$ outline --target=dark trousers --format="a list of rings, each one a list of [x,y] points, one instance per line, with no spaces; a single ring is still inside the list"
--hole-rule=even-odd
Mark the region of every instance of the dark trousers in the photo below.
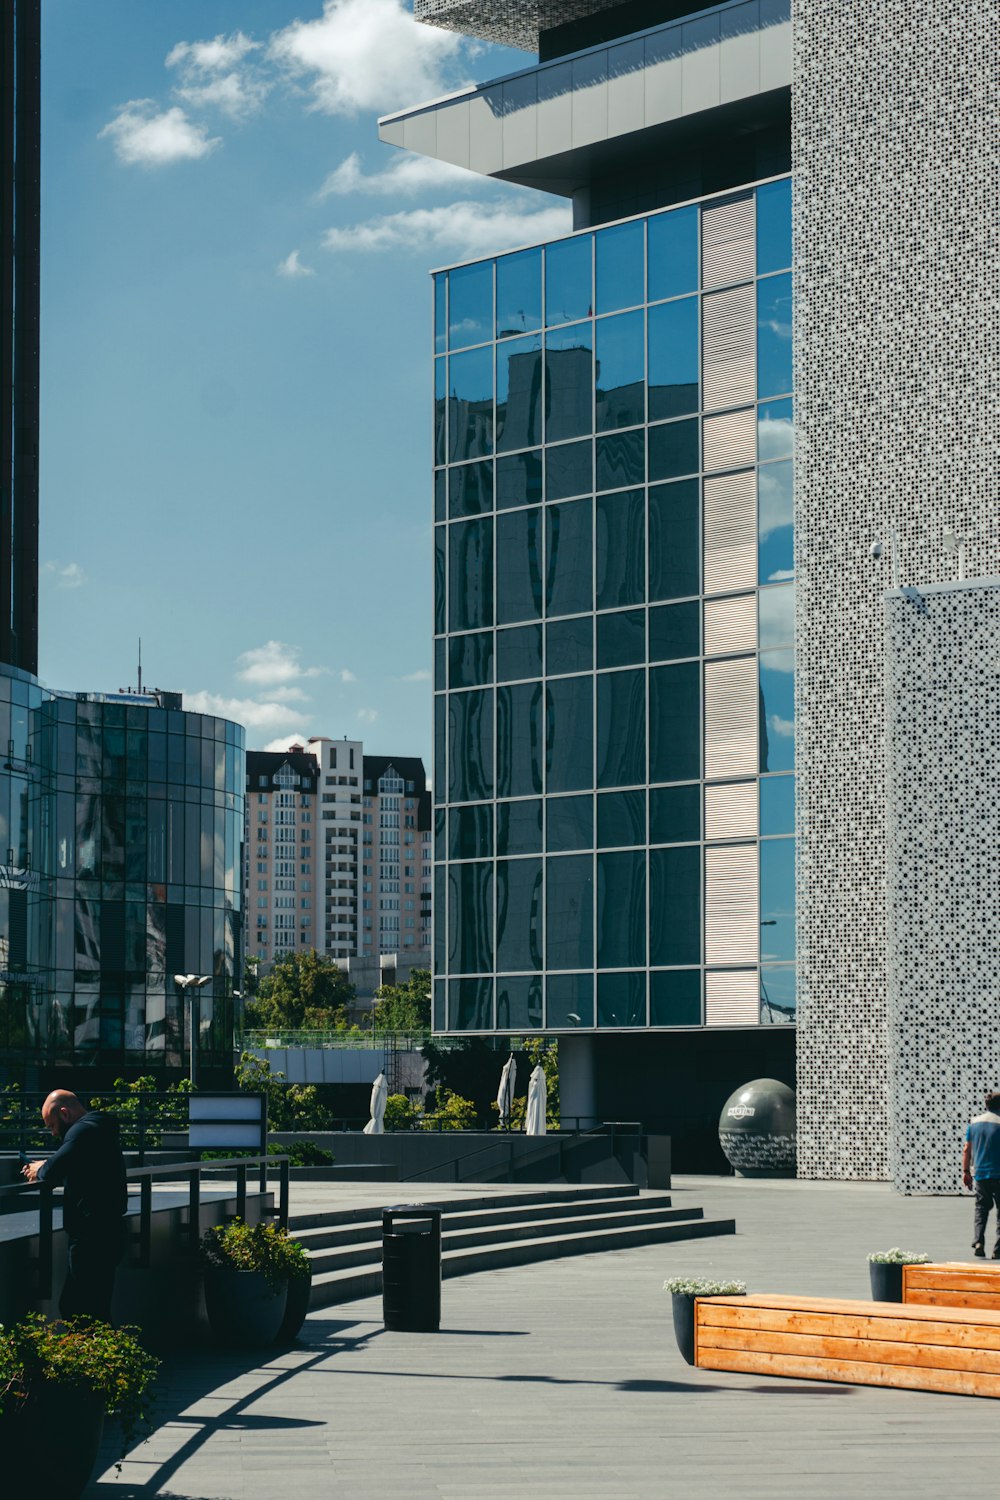
[[[975,1180],[974,1246],[985,1246],[987,1222],[990,1211],[995,1208],[997,1212],[997,1219],[995,1228],[996,1236],[993,1258],[1000,1259],[1000,1178]]]
[[[123,1224],[97,1233],[70,1238],[68,1244],[67,1273],[59,1303],[60,1317],[88,1316],[109,1324],[116,1271],[125,1251],[125,1228]]]

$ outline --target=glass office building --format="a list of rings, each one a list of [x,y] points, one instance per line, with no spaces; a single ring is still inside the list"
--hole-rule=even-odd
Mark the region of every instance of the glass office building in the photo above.
[[[93,1087],[108,1086],[121,1072],[153,1072],[163,1077],[186,1070],[189,1019],[173,977],[176,972],[211,976],[202,992],[200,1045],[201,1079],[219,1083],[231,1077],[234,990],[240,990],[243,956],[242,870],[245,772],[244,731],[233,722],[183,711],[179,693],[50,693],[27,673],[0,669],[0,744],[7,747],[0,787],[0,1075],[34,1086],[78,1085],[85,1069]]]
[[[791,181],[785,176],[435,275],[435,1028],[446,1032],[603,1031],[784,1025],[795,1020],[791,266]]]

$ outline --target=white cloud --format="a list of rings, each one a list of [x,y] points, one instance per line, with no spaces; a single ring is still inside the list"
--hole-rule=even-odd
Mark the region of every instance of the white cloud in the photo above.
[[[344,668],[340,671],[340,678],[343,683],[354,683],[358,680],[356,676],[350,669]]]
[[[245,71],[229,73],[206,83],[192,83],[178,88],[177,93],[186,103],[195,108],[215,107],[235,121],[245,120],[260,108],[270,88],[269,84],[259,77]]]
[[[394,196],[412,196],[444,186],[451,187],[460,184],[468,191],[479,187],[496,188],[493,179],[433,158],[397,153],[388,166],[370,175],[363,172],[359,153],[353,152],[327,177],[317,196],[321,199],[334,195],[362,194]]]
[[[208,137],[207,128],[190,120],[182,108],[174,106],[157,113],[157,106],[153,100],[132,100],[122,107],[117,116],[102,129],[98,137],[111,139],[118,157],[124,164],[151,167],[162,166],[185,160],[195,160],[208,156],[221,142],[219,137]]]
[[[232,68],[251,52],[259,49],[260,45],[240,31],[227,36],[220,34],[210,40],[194,42],[178,42],[164,60],[167,67],[179,66],[186,70],[202,73],[222,72]]]
[[[385,111],[439,94],[456,83],[447,81],[449,66],[465,46],[459,34],[415,23],[410,9],[399,0],[324,0],[322,17],[309,21],[297,20],[271,38],[268,55],[294,75],[303,78],[311,92],[314,107],[330,114],[355,115],[362,111]]]
[[[53,576],[56,586],[63,589],[73,589],[81,587],[86,581],[86,575],[80,564],[73,562],[63,565],[49,560],[43,567],[43,572]]]
[[[778,737],[794,738],[794,721],[786,719],[776,714],[771,714],[767,719],[768,728]]]
[[[357,710],[356,717],[364,722],[369,723],[375,722],[378,717],[378,711],[369,707],[362,707]]]
[[[324,669],[317,667],[303,667],[300,662],[301,648],[272,640],[261,646],[244,651],[237,660],[237,676],[242,680],[263,687],[292,684],[302,679],[321,675]]]
[[[230,697],[200,690],[193,692],[184,691],[184,705],[187,710],[227,718],[243,724],[249,731],[257,731],[289,733],[288,726],[292,715],[287,705],[280,701]]]
[[[303,733],[294,732],[289,734],[279,736],[260,747],[264,751],[281,753],[289,749],[293,744],[307,746],[307,736]]]
[[[767,582],[772,583],[785,582],[793,580],[795,576],[794,569],[778,569],[768,575]]]
[[[465,201],[432,208],[403,211],[345,228],[331,228],[324,236],[324,247],[333,251],[387,251],[403,248],[412,251],[434,248],[469,257],[509,248],[520,244],[562,236],[572,228],[570,206],[557,205],[537,208],[506,204],[488,205]]]
[[[277,274],[287,278],[301,278],[314,276],[315,272],[312,268],[302,263],[299,258],[299,250],[295,249],[277,266]]]
[[[431,676],[431,672],[426,669],[419,669],[411,673],[404,675],[400,680],[404,682],[421,682],[430,680]]]
[[[311,701],[308,695],[299,687],[292,685],[273,687],[268,688],[268,695],[271,699],[283,703],[302,703]]]

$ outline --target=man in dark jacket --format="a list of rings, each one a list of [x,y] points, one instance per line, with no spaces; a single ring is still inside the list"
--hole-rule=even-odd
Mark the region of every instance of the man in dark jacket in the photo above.
[[[124,1254],[126,1239],[124,1216],[127,1206],[127,1187],[117,1121],[100,1111],[88,1111],[74,1094],[60,1090],[50,1094],[43,1105],[42,1117],[51,1134],[62,1142],[52,1157],[27,1164],[21,1171],[28,1181],[63,1187],[63,1225],[68,1241],[67,1275],[58,1306],[63,1318],[84,1314],[109,1323],[116,1269]]]

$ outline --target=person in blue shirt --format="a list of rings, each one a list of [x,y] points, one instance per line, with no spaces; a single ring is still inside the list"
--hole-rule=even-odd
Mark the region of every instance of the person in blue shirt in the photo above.
[[[962,1157],[962,1173],[964,1185],[975,1192],[974,1230],[973,1252],[976,1257],[984,1258],[987,1222],[990,1211],[995,1208],[997,1212],[996,1237],[992,1258],[1000,1261],[1000,1092],[989,1092],[985,1100],[986,1112],[972,1120],[966,1129]]]

